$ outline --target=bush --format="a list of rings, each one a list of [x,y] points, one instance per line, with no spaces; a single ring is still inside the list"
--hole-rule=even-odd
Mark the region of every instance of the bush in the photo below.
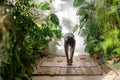
[[[4,12],[4,18],[1,23],[0,28],[0,35],[2,35],[2,37],[0,37],[0,50],[0,54],[5,55],[3,59],[2,57],[2,65],[1,71],[1,75],[3,80],[30,80],[32,75],[33,70],[33,66],[35,66],[35,61],[38,56],[42,56],[45,54],[43,54],[50,41],[52,40],[53,36],[55,36],[59,38],[61,38],[61,32],[59,28],[59,22],[57,17],[54,13],[52,17],[50,13],[48,16],[43,15],[41,15],[45,17],[45,19],[40,18],[33,14],[37,13],[37,11],[33,12],[35,8],[39,10],[33,2],[32,0],[25,0],[23,1],[19,0],[14,3],[15,4],[11,3],[6,4],[7,0],[4,0],[2,5],[5,10],[1,11]],[[57,20],[57,26],[53,21],[53,20]],[[41,19],[42,21],[40,22],[39,20]],[[50,19],[47,17],[50,16]],[[48,5],[50,4],[45,4]],[[3,46],[1,46],[2,45],[3,43]],[[57,31],[57,35],[56,33]],[[8,58],[5,58],[6,57]]]

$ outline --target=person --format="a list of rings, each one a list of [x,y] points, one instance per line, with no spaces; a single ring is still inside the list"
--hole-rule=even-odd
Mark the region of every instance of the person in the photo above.
[[[64,36],[64,45],[65,53],[67,61],[68,66],[69,65],[72,65],[74,52],[75,48],[75,45],[76,41],[73,34],[71,33],[66,33]]]

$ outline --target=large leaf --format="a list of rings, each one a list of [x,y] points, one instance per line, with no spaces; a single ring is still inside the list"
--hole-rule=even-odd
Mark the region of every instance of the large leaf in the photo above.
[[[90,9],[87,7],[80,7],[77,12],[77,15],[81,15],[79,16],[87,14],[87,9]]]
[[[46,2],[42,2],[36,6],[38,7],[36,8],[43,10],[50,10],[50,8],[51,8],[49,3],[45,1]]]
[[[120,55],[120,48],[116,48],[112,51],[115,52],[119,55]]]
[[[76,32],[78,30],[79,26],[77,25],[73,28],[73,32]]]
[[[117,7],[115,6],[111,6],[110,10],[111,8],[111,10],[107,12],[111,14],[116,12],[117,11]]]
[[[104,51],[104,53],[106,53],[108,48],[112,45],[113,42],[112,39],[108,39],[104,41],[101,46],[102,46],[102,47]]]
[[[80,6],[82,4],[84,4],[82,3],[86,0],[74,0],[73,6],[74,5],[76,7]]]
[[[49,17],[49,19],[53,24],[58,25],[59,25],[59,20],[57,16],[58,15],[52,14],[50,14]]]

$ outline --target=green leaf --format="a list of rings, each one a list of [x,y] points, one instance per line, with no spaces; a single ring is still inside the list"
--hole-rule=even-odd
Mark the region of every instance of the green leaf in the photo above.
[[[73,5],[76,7],[80,6],[81,5],[82,5],[85,0],[74,0]]]
[[[112,45],[113,42],[112,39],[108,39],[104,41],[101,45],[104,51],[104,53],[106,53],[108,48]]]
[[[39,21],[34,20],[33,21],[37,26],[39,29],[42,29],[42,27],[41,23],[37,22]]]
[[[58,25],[59,25],[59,20],[56,14],[50,14],[49,17],[49,19],[53,24]]]
[[[46,2],[39,2],[41,3],[37,5],[37,8],[43,10],[50,10],[51,8],[49,3],[45,1]]]
[[[17,52],[16,51],[15,56],[19,65],[23,65],[22,64],[20,60],[20,58]]]
[[[61,31],[56,31],[56,34],[55,34],[58,39],[60,39],[62,36]]]
[[[73,28],[73,32],[76,32],[78,30],[79,26],[77,25]]]
[[[86,23],[85,20],[85,18],[81,18],[80,21],[81,21],[80,24],[80,29],[83,28]]]
[[[116,12],[117,11],[117,7],[115,6],[111,6],[110,9],[110,11],[108,11],[108,14],[111,14]]]
[[[23,80],[20,78],[15,78],[15,80]]]
[[[99,47],[95,47],[94,50],[95,52],[96,50],[96,52],[100,50],[100,48]]]
[[[115,52],[120,55],[120,48],[116,48],[112,51]]]
[[[87,14],[87,9],[90,9],[86,7],[80,7],[77,12],[78,13],[76,14],[81,16]]]
[[[120,0],[113,0],[116,2],[120,2]]]

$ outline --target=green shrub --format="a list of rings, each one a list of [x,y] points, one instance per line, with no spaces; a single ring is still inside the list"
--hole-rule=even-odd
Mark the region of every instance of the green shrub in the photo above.
[[[74,0],[74,6],[77,7],[78,7],[77,15],[80,16],[80,22],[78,26],[79,26],[80,30],[84,30],[85,38],[85,40],[86,46],[85,51],[87,51],[92,57],[96,52],[104,62],[108,59],[114,58],[118,56],[120,56],[119,50],[120,46],[120,41],[119,43],[120,38],[119,35],[120,37],[119,31],[120,33],[120,26],[119,28],[120,22],[120,15],[119,9],[120,1],[118,0],[103,0],[105,1],[97,0],[92,0],[89,2],[88,2],[84,0],[78,1],[80,0]],[[80,31],[79,32],[80,34]]]
[[[61,32],[59,28],[59,21],[56,15],[54,14],[50,14],[46,16],[44,15],[45,19],[40,18],[42,17],[33,15],[38,12],[31,12],[35,9],[39,9],[33,4],[33,0],[25,0],[23,1],[19,0],[14,3],[16,4],[6,4],[7,0],[5,0],[3,4],[2,5],[5,10],[1,11],[5,13],[4,14],[1,18],[3,18],[3,19],[0,25],[0,57],[2,53],[2,55],[5,55],[0,63],[2,65],[1,67],[1,71],[0,73],[3,80],[31,80],[32,72],[33,72],[33,68],[35,65],[35,61],[39,56],[43,56],[45,55],[44,52],[48,45],[51,40],[52,40],[53,36],[55,36],[59,38],[61,38]],[[41,19],[43,20],[40,23],[39,19]],[[47,17],[50,15],[50,20],[49,18]],[[10,11],[6,11],[6,9],[8,10]],[[51,16],[51,15],[53,15],[55,16]],[[54,22],[55,19],[55,24]],[[0,14],[2,14],[1,12]],[[4,46],[1,46],[2,45]],[[6,57],[8,58],[5,58]]]

